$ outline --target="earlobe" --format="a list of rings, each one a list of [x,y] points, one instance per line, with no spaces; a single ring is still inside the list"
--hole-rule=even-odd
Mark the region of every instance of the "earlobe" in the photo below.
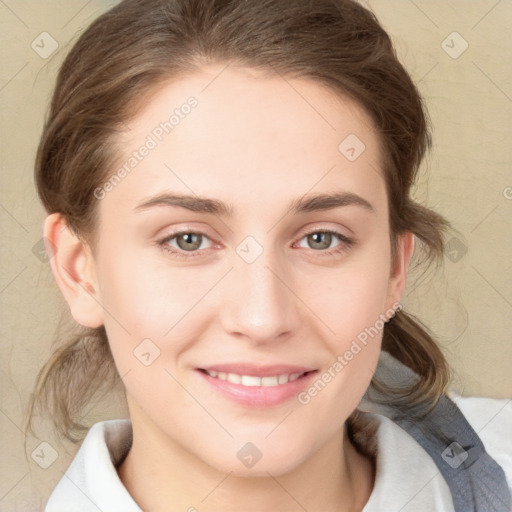
[[[414,234],[409,231],[400,235],[395,260],[392,265],[388,289],[387,308],[393,308],[393,304],[397,305],[401,301],[406,285],[409,266],[414,250],[415,244]]]
[[[103,313],[99,296],[93,257],[88,245],[77,237],[68,226],[66,221],[60,213],[54,213],[47,217],[44,224],[44,236],[46,240],[47,250],[52,271],[56,281],[70,308],[73,317],[79,324],[89,327],[98,327],[103,325]]]

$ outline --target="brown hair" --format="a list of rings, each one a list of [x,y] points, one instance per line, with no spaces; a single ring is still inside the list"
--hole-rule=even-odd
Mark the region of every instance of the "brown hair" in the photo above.
[[[422,160],[431,143],[427,116],[417,89],[397,58],[389,37],[371,12],[353,0],[169,0],[124,0],[93,22],[77,41],[61,67],[37,156],[35,174],[39,195],[48,213],[60,212],[74,231],[88,241],[93,240],[96,206],[94,191],[105,179],[114,164],[116,156],[114,138],[136,113],[144,98],[161,82],[195,70],[207,63],[232,63],[288,76],[312,79],[360,103],[372,118],[384,148],[383,168],[387,184],[393,257],[398,235],[409,230],[419,239],[426,260],[430,263],[443,255],[443,231],[449,224],[439,215],[410,199],[410,189]],[[30,428],[35,406],[45,405],[58,432],[72,440],[77,440],[76,434],[86,428],[79,424],[79,413],[94,393],[118,378],[104,328],[86,330],[58,348],[41,371],[26,414],[25,429]],[[386,389],[388,400],[405,409],[424,404],[423,411],[432,408],[448,385],[449,369],[444,357],[428,330],[402,309],[384,328],[382,347],[421,376],[419,382],[405,390]],[[371,386],[386,387],[374,379]]]

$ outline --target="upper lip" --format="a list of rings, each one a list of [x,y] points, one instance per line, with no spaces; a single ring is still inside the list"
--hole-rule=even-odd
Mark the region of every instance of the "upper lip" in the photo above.
[[[314,368],[303,366],[277,364],[275,365],[255,365],[251,363],[230,363],[226,364],[218,364],[197,368],[200,370],[204,370],[218,372],[232,373],[240,375],[256,376],[260,377],[275,376],[286,374],[303,373],[314,371]]]

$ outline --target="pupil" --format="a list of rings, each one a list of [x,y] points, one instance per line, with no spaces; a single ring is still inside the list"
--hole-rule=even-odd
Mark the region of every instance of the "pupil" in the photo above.
[[[324,249],[330,247],[332,235],[329,233],[315,233],[311,235],[310,236],[310,240],[312,243],[314,249]],[[325,237],[323,243],[322,241],[322,237]]]
[[[187,233],[181,235],[178,239],[178,244],[181,249],[186,250],[195,250],[200,247],[201,243],[201,239],[202,235],[199,235],[191,233]]]

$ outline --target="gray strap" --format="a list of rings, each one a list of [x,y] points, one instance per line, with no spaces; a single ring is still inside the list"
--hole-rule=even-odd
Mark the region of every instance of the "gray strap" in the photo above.
[[[511,512],[511,498],[504,471],[486,451],[482,442],[455,403],[448,396],[443,395],[433,410],[423,419],[414,421],[403,419],[394,420],[397,424],[409,433],[431,456],[450,487],[456,512]]]
[[[455,512],[512,512],[511,497],[504,471],[486,451],[481,440],[457,406],[447,395],[443,395],[432,411],[426,416],[418,420],[404,417],[393,406],[377,405],[368,406],[377,398],[383,399],[378,393],[369,390],[365,396],[363,409],[383,414],[391,419],[408,433],[429,453],[448,484],[452,495]],[[387,353],[383,352],[379,361],[379,366],[375,376],[393,386],[410,385],[418,375]]]

